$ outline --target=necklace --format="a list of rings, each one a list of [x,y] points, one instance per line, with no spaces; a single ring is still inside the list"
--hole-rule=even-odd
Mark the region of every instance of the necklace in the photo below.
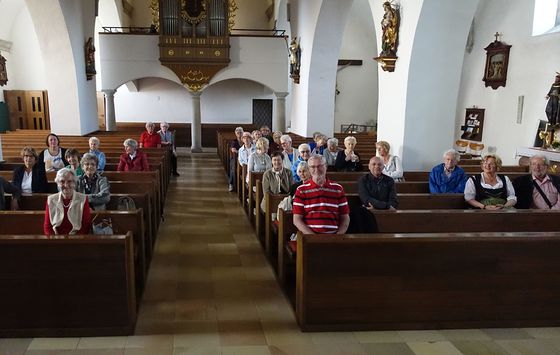
[[[71,203],[72,200],[71,197],[67,205],[66,203],[65,205],[64,200],[63,198],[62,202],[64,208],[69,208],[69,207]]]

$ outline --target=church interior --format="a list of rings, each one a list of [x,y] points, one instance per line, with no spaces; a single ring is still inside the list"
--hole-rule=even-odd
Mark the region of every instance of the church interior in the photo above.
[[[114,194],[131,194],[140,210],[102,212],[114,220],[115,237],[91,253],[61,239],[46,240],[74,250],[56,262],[57,253],[46,249],[42,238],[34,240],[38,248],[26,254],[23,234],[34,234],[43,217],[46,196],[26,199],[29,211],[0,211],[4,232],[0,232],[0,243],[7,248],[0,255],[0,279],[5,282],[0,300],[0,354],[427,354],[560,354],[560,312],[557,308],[556,251],[560,251],[556,211],[477,214],[463,206],[463,196],[448,196],[441,206],[400,212],[413,223],[394,218],[393,239],[369,254],[356,237],[346,253],[309,238],[309,264],[302,254],[287,256],[281,244],[285,225],[270,226],[269,207],[259,212],[260,201],[274,201],[257,189],[263,182],[230,161],[229,145],[237,125],[250,132],[264,125],[292,136],[295,144],[311,141],[315,131],[340,140],[355,134],[364,163],[376,154],[375,140],[391,142],[391,153],[401,158],[406,181],[401,183],[402,203],[413,205],[427,194],[427,174],[449,148],[458,150],[477,173],[481,154],[496,154],[510,177],[528,173],[527,163],[536,148],[550,160],[550,173],[556,174],[560,159],[560,84],[560,0],[0,0],[0,133],[0,153],[0,177],[9,180],[26,144],[42,151],[47,132],[59,134],[61,146],[86,151],[89,137],[98,136],[114,171],[125,138],[138,139],[146,122],[167,122],[175,134],[176,152],[161,148],[147,149],[152,170],[141,175],[106,170]],[[56,298],[48,283],[72,285],[84,288],[77,295],[90,294],[85,305]],[[408,259],[409,277],[395,278],[400,260]],[[104,293],[96,282],[127,284]],[[93,319],[83,327],[75,304]],[[346,189],[347,175],[339,175],[346,192],[355,199],[358,191]],[[447,234],[452,243],[443,245],[434,233]],[[96,278],[70,280],[82,270]],[[227,190],[230,169],[236,173],[233,189]],[[334,274],[331,278],[310,279],[326,270]],[[352,252],[371,259],[354,264]],[[25,279],[11,263],[23,266]],[[405,297],[393,290],[412,289]],[[456,217],[442,209],[460,209]],[[28,281],[21,294],[12,291]],[[51,260],[41,273],[41,260]],[[473,235],[490,240],[479,244]],[[170,166],[175,152],[178,168]],[[422,244],[420,233],[431,234]],[[405,242],[406,233],[419,233]],[[105,310],[96,308],[108,299]],[[440,274],[438,266],[451,268]],[[355,273],[346,279],[343,270]],[[451,284],[458,290],[442,289]]]

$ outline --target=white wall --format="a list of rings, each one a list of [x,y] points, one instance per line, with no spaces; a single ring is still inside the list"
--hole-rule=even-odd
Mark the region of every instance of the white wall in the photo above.
[[[378,64],[372,58],[377,50],[377,44],[376,33],[368,0],[354,0],[345,29],[339,56],[340,59],[358,59],[363,61],[362,66],[349,66],[339,71],[337,75],[337,86],[340,94],[336,96],[335,101],[334,132],[339,132],[341,124],[355,123],[360,124],[372,124],[377,121],[378,87]]]
[[[157,78],[145,78],[137,81],[138,92],[129,92],[125,86],[119,87],[115,96],[115,105],[117,122],[140,122],[165,120],[171,123],[191,123],[192,116],[191,94],[180,85],[171,81]],[[206,88],[201,97],[201,117],[202,123],[252,123],[252,99],[275,99],[272,91],[260,84],[248,80],[232,79],[218,82]]]
[[[239,29],[270,29],[271,27],[265,12],[271,3],[271,0],[236,0],[238,7],[235,18],[235,24],[234,28]]]
[[[456,109],[456,139],[460,136],[459,126],[464,122],[465,108],[475,106],[486,108],[482,143],[501,157],[505,164],[513,164],[518,162],[514,156],[516,147],[525,146],[532,146],[536,132],[538,119],[546,120],[545,110],[546,102],[545,98],[554,80],[555,72],[560,70],[560,33],[532,37],[533,1],[519,0],[487,0],[482,2],[477,11],[475,23],[475,40],[472,52],[465,55],[458,105]],[[501,87],[496,90],[484,86],[483,77],[486,54],[484,48],[494,40],[493,34],[497,31],[503,33],[502,41],[511,45],[506,87]],[[516,124],[518,96],[524,95],[524,105],[522,123]]]

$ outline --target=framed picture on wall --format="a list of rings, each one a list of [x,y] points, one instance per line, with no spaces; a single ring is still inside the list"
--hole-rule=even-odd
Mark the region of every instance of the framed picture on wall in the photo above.
[[[509,54],[511,46],[497,40],[500,34],[496,33],[496,40],[488,45],[485,49],[487,53],[483,80],[485,83],[485,87],[491,86],[494,90],[501,86],[506,86],[508,64],[509,62]]]
[[[485,109],[475,108],[467,108],[465,116],[465,123],[462,127],[463,133],[460,139],[464,139],[474,141],[482,141],[483,128],[484,116]]]

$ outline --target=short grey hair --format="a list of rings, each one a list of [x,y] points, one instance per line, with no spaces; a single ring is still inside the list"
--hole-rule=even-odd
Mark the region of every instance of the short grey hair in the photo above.
[[[155,125],[153,122],[149,121],[145,124],[146,129],[147,128],[150,127],[154,127]]]
[[[161,121],[160,124],[160,128],[165,126],[165,127],[169,128],[169,123],[168,123],[165,121]]]
[[[345,143],[348,142],[352,141],[353,142],[356,144],[357,144],[357,141],[355,137],[353,136],[347,136],[344,140]]]
[[[64,178],[65,176],[69,175],[71,176],[74,183],[78,182],[77,181],[77,177],[74,171],[69,168],[63,168],[59,170],[58,170],[56,174],[55,180],[54,181],[58,184],[56,185],[60,185],[60,180]]]
[[[244,131],[243,127],[239,126],[235,128],[235,132],[241,131],[239,132],[244,132]]]
[[[303,143],[298,146],[298,151],[301,152],[303,150],[307,150],[311,151],[311,149],[309,145],[310,144],[304,143]]]
[[[80,165],[82,165],[87,162],[92,161],[94,161],[96,166],[99,163],[98,158],[95,154],[89,153],[87,153],[83,155],[80,161]]]
[[[88,142],[90,143],[94,142],[98,145],[100,144],[100,140],[96,137],[92,137],[90,138],[89,138]]]
[[[129,146],[133,148],[137,148],[138,145],[137,141],[131,138],[129,138],[125,140],[123,144],[125,147],[128,146]]]
[[[447,149],[443,154],[443,159],[445,159],[447,155],[453,155],[454,158],[456,162],[460,161],[460,154],[454,149]]]
[[[327,146],[338,146],[339,142],[337,138],[334,137],[327,140]]]
[[[327,163],[325,157],[322,155],[313,155],[309,158],[308,162],[308,164],[310,160],[315,159],[321,160],[321,163],[324,165],[328,164]]]
[[[549,159],[545,156],[541,154],[536,154],[531,157],[530,158],[530,164],[535,158],[542,159],[545,165],[549,166],[550,164],[550,163]]]
[[[280,139],[281,142],[290,142],[291,144],[292,140],[291,138],[290,135],[286,134],[285,134],[281,136]]]

